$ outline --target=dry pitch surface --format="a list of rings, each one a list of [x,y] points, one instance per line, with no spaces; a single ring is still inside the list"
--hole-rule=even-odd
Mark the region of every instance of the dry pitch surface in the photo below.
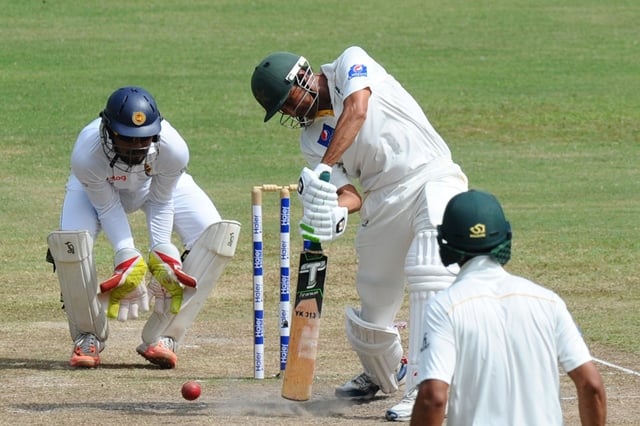
[[[178,369],[160,370],[148,365],[134,352],[142,322],[114,323],[111,328],[111,338],[103,356],[103,366],[94,370],[71,370],[67,364],[70,347],[65,321],[25,325],[23,330],[10,329],[2,324],[3,345],[0,349],[0,367],[3,383],[0,424],[135,424],[139,425],[166,424],[200,425],[209,424],[243,425],[326,424],[382,424],[385,409],[393,405],[400,396],[380,397],[364,404],[347,403],[333,398],[333,388],[354,374],[355,358],[342,343],[331,344],[325,340],[315,382],[313,400],[302,403],[288,401],[279,397],[281,380],[273,377],[258,381],[253,379],[251,341],[247,341],[246,331],[251,332],[250,325],[244,331],[233,328],[215,331],[214,323],[201,322],[194,327],[180,353]],[[592,347],[594,357],[629,370],[599,365],[608,389],[610,425],[638,425],[640,407],[640,363],[638,359],[600,347]],[[567,426],[579,424],[575,394],[571,382],[563,375],[561,392]],[[202,383],[202,397],[192,402],[181,399],[180,384],[192,378]],[[273,368],[277,369],[275,352],[272,357]]]

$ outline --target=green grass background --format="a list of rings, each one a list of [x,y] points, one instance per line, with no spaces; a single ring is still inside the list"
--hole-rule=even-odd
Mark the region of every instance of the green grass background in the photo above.
[[[415,95],[469,177],[471,186],[494,192],[503,203],[514,228],[514,250],[509,269],[547,285],[564,297],[588,341],[640,354],[640,289],[637,271],[640,228],[638,153],[640,134],[640,3],[634,0],[537,0],[448,0],[283,2],[267,0],[117,1],[0,0],[0,236],[0,309],[5,328],[59,317],[58,284],[44,260],[47,234],[57,227],[71,149],[78,131],[99,113],[111,92],[122,85],[142,85],[154,94],[164,116],[179,129],[191,147],[190,172],[215,201],[224,216],[244,223],[238,255],[228,273],[238,277],[238,293],[250,303],[250,187],[258,183],[294,183],[304,162],[297,148],[297,133],[273,123],[262,124],[263,111],[252,97],[249,82],[254,66],[271,51],[288,50],[305,55],[315,67],[331,61],[350,45],[361,45]],[[104,240],[99,241],[96,255],[101,270],[107,274],[112,255]],[[357,220],[351,220],[350,235],[332,244],[332,250],[348,250]],[[147,243],[140,216],[134,214],[140,247]]]

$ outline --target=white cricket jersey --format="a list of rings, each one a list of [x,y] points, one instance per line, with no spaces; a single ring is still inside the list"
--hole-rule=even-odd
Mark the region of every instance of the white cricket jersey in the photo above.
[[[178,181],[183,174],[189,161],[189,151],[186,143],[180,134],[166,120],[162,120],[159,141],[150,150],[147,163],[131,167],[129,171],[123,171],[116,167],[112,167],[101,142],[100,131],[101,118],[97,118],[85,127],[80,133],[75,143],[71,158],[71,166],[72,172],[67,185],[68,190],[84,189],[97,213],[100,224],[115,250],[127,247],[134,247],[133,238],[126,214],[144,207],[152,245],[163,242],[170,242],[173,223],[173,191]]]
[[[449,148],[430,123],[421,108],[411,95],[389,74],[361,48],[355,46],[347,49],[332,63],[321,66],[321,71],[327,78],[332,103],[335,116],[339,117],[343,110],[345,98],[356,91],[366,88],[371,90],[367,117],[354,142],[344,154],[341,160],[346,173],[351,177],[359,180],[365,192],[396,184],[400,181],[421,173],[425,175],[425,180],[429,178],[428,172],[436,167],[436,160],[441,160],[448,165],[452,162]]]
[[[425,330],[420,356],[420,382],[427,379],[437,379],[450,384],[450,389],[447,419],[449,425],[560,425],[563,421],[560,403],[558,362],[567,373],[591,360],[589,351],[563,300],[553,292],[525,279],[510,274],[488,256],[481,256],[471,260],[462,267],[456,280],[448,289],[438,294],[429,302],[424,319]]]

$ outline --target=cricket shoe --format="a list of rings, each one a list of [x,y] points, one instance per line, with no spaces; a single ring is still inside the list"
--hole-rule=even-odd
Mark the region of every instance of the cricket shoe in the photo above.
[[[96,368],[100,363],[100,352],[104,349],[104,344],[97,339],[93,334],[87,333],[82,333],[74,342],[74,347],[70,361],[71,367],[86,368]]]
[[[335,394],[338,398],[359,401],[363,401],[372,399],[380,389],[379,385],[373,382],[370,375],[364,372],[335,389]],[[398,384],[401,385],[405,382],[407,371],[407,366],[404,356],[396,372]]]
[[[154,344],[147,345],[145,342],[139,345],[136,350],[140,355],[153,364],[157,365],[163,369],[172,369],[176,367],[177,361],[177,356],[175,352],[176,348],[176,344],[174,339],[170,337],[162,337]]]
[[[386,420],[391,421],[398,421],[403,422],[410,421],[413,408],[417,395],[417,388],[413,388],[410,392],[406,393],[402,400],[397,404],[390,409],[386,411],[385,416]]]

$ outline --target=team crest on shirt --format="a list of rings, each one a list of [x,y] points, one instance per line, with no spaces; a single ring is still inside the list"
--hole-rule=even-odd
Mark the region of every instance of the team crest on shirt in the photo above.
[[[348,74],[348,79],[351,80],[352,78],[361,77],[367,77],[367,67],[363,64],[355,64],[350,67]]]
[[[334,132],[334,128],[326,124],[323,124],[323,127],[319,137],[317,141],[317,143],[325,147],[325,148],[328,147],[331,141]]]

